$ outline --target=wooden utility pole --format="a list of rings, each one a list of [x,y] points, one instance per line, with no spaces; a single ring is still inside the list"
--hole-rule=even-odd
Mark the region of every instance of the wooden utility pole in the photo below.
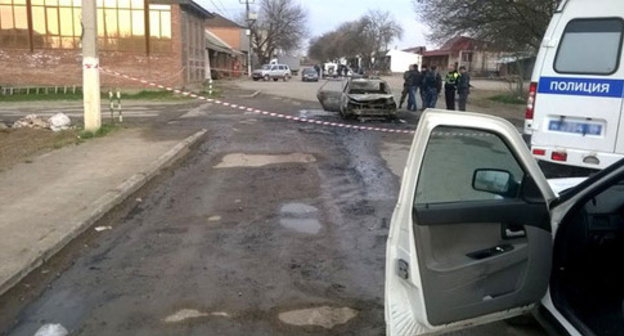
[[[252,63],[251,65],[252,56],[251,58],[252,52],[252,38],[251,27],[254,21],[251,17],[250,14],[250,4],[254,4],[255,0],[239,0],[240,3],[246,5],[246,20],[248,28],[248,53],[247,58],[248,58],[247,62],[248,64],[247,69],[248,73],[248,77],[251,77],[252,73]]]

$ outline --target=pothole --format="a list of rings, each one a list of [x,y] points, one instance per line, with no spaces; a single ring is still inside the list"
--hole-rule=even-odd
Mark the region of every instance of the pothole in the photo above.
[[[288,229],[307,234],[318,234],[322,227],[322,226],[317,217],[318,212],[318,208],[302,203],[287,203],[282,206],[280,210],[280,225]]]
[[[358,312],[355,310],[348,307],[335,308],[335,307],[324,306],[322,307],[296,310],[285,312],[279,314],[279,319],[284,323],[297,326],[319,326],[328,329],[332,329],[334,326],[346,323],[357,316]]]
[[[286,214],[301,215],[314,213],[318,212],[318,208],[302,203],[287,203],[282,206],[281,211],[282,214]]]
[[[229,313],[224,312],[220,312],[204,313],[197,310],[191,309],[183,309],[170,316],[164,319],[164,322],[169,323],[178,323],[189,319],[193,319],[211,316],[222,317],[230,317]]]
[[[190,309],[182,309],[174,314],[167,317],[164,321],[168,323],[175,323],[190,319],[198,318],[208,316],[208,314],[200,312],[196,310]]]
[[[269,155],[254,154],[236,153],[232,153],[224,156],[221,162],[213,167],[216,168],[251,167],[263,167],[268,165],[290,163],[309,163],[317,161],[314,156],[310,154],[297,153]]]

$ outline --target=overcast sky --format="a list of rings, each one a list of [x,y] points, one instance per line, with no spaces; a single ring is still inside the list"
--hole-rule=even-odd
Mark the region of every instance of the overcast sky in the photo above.
[[[411,0],[299,0],[309,11],[309,26],[313,37],[337,28],[341,23],[358,19],[369,10],[378,9],[390,11],[394,17],[402,26],[405,32],[403,39],[393,43],[391,47],[398,46],[400,49],[427,44],[425,38],[426,27],[416,21],[416,15],[412,8]],[[223,13],[227,17],[232,18],[245,8],[238,0],[194,0],[212,12]]]

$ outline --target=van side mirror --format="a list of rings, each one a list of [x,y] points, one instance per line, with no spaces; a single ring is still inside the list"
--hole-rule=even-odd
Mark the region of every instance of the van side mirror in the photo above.
[[[502,170],[488,169],[476,169],[473,176],[472,186],[474,190],[486,192],[501,195],[505,195],[509,193],[512,176],[510,172]]]

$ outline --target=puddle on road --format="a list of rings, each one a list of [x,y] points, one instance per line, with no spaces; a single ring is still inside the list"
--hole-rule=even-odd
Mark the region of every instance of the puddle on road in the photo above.
[[[304,309],[280,313],[278,318],[284,323],[299,326],[319,326],[328,329],[332,329],[334,326],[347,323],[350,320],[357,316],[358,312],[355,310],[348,307],[337,308],[326,306],[323,307]]]
[[[322,226],[317,217],[318,212],[318,208],[302,203],[287,203],[282,206],[280,210],[281,217],[280,220],[280,225],[288,229],[307,234],[318,234],[322,227]]]
[[[335,112],[330,112],[320,109],[310,109],[306,110],[300,110],[299,113],[299,117],[311,119],[318,118],[329,118],[327,117],[335,118],[339,116],[339,114]]]
[[[410,148],[410,144],[405,144],[388,142],[384,142],[380,153],[382,157],[386,162],[390,170],[398,177],[402,177],[404,169],[406,165],[407,157],[409,153]]]
[[[295,163],[309,163],[317,161],[314,156],[310,154],[297,153],[269,155],[262,155],[239,153],[234,153],[232,154],[228,154],[223,157],[222,161],[213,168],[253,167],[261,167],[274,164]]]
[[[318,234],[321,228],[320,222],[316,219],[281,219],[280,224],[284,227],[288,229],[294,230],[301,233],[312,234]]]
[[[289,214],[300,215],[319,212],[317,208],[303,203],[287,203],[282,206],[281,211],[282,214]]]

